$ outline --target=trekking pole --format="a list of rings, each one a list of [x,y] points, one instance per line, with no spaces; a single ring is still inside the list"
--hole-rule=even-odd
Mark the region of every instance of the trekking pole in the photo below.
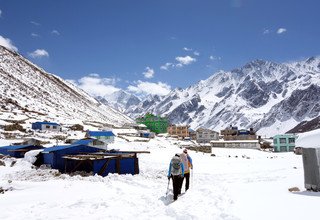
[[[170,178],[169,177],[168,182],[166,194],[166,198],[167,198],[169,191]]]

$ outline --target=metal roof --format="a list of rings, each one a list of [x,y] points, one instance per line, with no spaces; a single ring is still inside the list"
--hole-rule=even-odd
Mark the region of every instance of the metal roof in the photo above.
[[[113,132],[111,131],[88,131],[88,135],[91,136],[95,137],[100,136],[115,136]]]
[[[35,146],[33,145],[9,145],[11,146],[6,146],[0,147],[3,149],[4,148],[8,150],[16,150],[26,148],[31,146]]]
[[[58,145],[51,147],[47,148],[43,148],[45,149],[41,152],[46,153],[50,153],[50,152],[62,150],[74,147],[78,147],[83,146],[91,148],[99,149],[99,148],[88,146],[84,144],[73,144],[71,145]]]
[[[32,124],[37,124],[44,125],[42,124],[51,125],[60,126],[60,124],[53,122],[36,122]]]
[[[74,142],[73,145],[88,145],[88,144],[93,142],[95,140],[93,139],[82,139],[84,140],[79,140]]]
[[[50,148],[45,148],[43,151],[43,153],[49,153],[55,151],[66,149],[72,147],[79,146],[77,145],[58,145],[60,146],[56,145],[58,146],[48,147]]]

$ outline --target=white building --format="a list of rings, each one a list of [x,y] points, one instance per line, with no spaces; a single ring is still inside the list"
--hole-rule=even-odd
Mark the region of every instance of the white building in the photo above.
[[[208,143],[212,140],[218,140],[219,138],[219,133],[215,131],[208,129],[202,128],[200,128],[196,130],[196,139],[198,143]]]
[[[261,147],[259,140],[231,140],[227,141],[223,140],[218,140],[216,141],[210,141],[211,147],[220,148],[237,148],[254,149],[260,149],[260,145]]]

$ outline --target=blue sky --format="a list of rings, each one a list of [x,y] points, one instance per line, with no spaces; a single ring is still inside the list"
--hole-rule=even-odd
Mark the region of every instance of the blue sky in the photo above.
[[[136,0],[99,0],[94,1],[74,0],[63,1],[35,0],[22,1],[18,0],[0,0],[0,44],[14,49],[47,71],[74,82],[91,94],[102,95],[120,89],[128,90],[137,94],[165,94],[171,89],[178,87],[184,88],[210,76],[219,70],[231,70],[255,59],[263,59],[278,62],[298,60],[319,55],[320,47],[320,1],[316,0],[293,1],[289,0],[191,0]]]

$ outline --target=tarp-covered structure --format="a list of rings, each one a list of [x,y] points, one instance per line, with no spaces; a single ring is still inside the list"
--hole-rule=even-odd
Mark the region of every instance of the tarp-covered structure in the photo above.
[[[11,146],[6,146],[0,147],[0,154],[7,155],[18,158],[23,158],[25,153],[31,150],[43,149],[43,147],[39,145],[9,145]]]

